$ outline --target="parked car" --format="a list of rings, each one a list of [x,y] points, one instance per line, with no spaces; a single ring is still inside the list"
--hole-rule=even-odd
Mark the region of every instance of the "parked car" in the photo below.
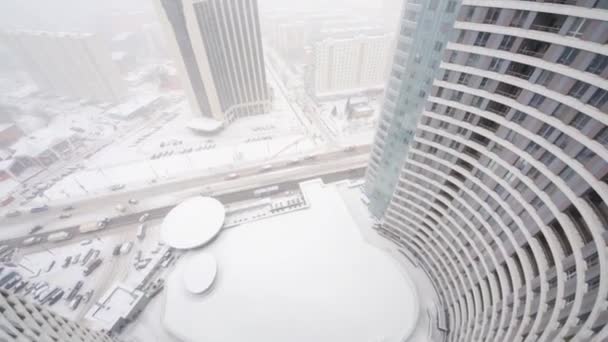
[[[236,173],[231,173],[225,177],[226,180],[230,180],[238,178],[240,176]]]
[[[14,210],[7,212],[5,215],[6,218],[10,218],[19,216],[22,213],[18,210]]]
[[[34,237],[25,238],[27,239],[23,240],[23,245],[28,246],[29,246],[40,243],[42,240],[43,239],[39,236],[32,236]]]
[[[70,213],[64,213],[60,214],[59,218],[62,219],[66,219],[72,217],[72,214]]]
[[[116,185],[112,185],[109,189],[112,191],[117,191],[122,189],[126,187],[125,186],[124,184],[114,184]]]
[[[129,198],[128,203],[132,205],[136,205],[140,202],[136,199],[130,199]]]
[[[70,211],[75,209],[74,206],[70,205],[68,206],[63,208],[62,210],[65,211]]]
[[[38,213],[42,212],[47,211],[49,207],[46,204],[41,206],[31,208],[30,211],[30,213]]]

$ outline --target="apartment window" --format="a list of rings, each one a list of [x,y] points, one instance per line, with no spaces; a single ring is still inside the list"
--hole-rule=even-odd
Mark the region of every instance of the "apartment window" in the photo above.
[[[438,52],[440,52],[443,46],[443,43],[441,42],[436,42],[434,46],[434,50]]]
[[[539,160],[544,164],[547,166],[551,164],[555,159],[556,158],[553,154],[548,151],[546,151],[540,158]]]
[[[490,33],[486,32],[479,32],[476,39],[474,43],[475,46],[485,46],[490,36]]]
[[[573,303],[575,299],[575,294],[573,294],[565,298],[564,299],[566,305]],[[562,324],[563,323],[560,323],[560,327]]]
[[[555,131],[555,128],[545,123],[546,124],[543,124],[538,132],[538,134],[546,139],[547,138]]]
[[[568,95],[576,98],[579,99],[584,96],[585,92],[589,89],[589,85],[587,83],[579,81],[578,82],[577,80],[568,93]]]
[[[595,137],[594,139],[598,141],[601,144],[606,147],[608,147],[608,127],[604,127]]]
[[[572,249],[568,241],[567,235],[565,233],[561,225],[557,220],[553,220],[549,225],[549,226],[555,235],[559,242],[566,256],[568,256],[572,254]]]
[[[469,54],[466,63],[465,61],[465,66],[474,66],[479,61],[480,57],[480,55],[470,53],[472,54]]]
[[[565,212],[570,218],[573,222],[581,238],[585,244],[589,243],[589,242],[593,241],[593,237],[591,233],[587,224],[578,210],[574,205],[571,205]]]
[[[457,3],[456,1],[449,1],[446,8],[446,12],[449,13],[453,13],[455,10]]]
[[[526,20],[528,16],[529,12],[521,10],[516,10],[512,20],[510,24],[510,26],[515,27],[522,27]]]
[[[517,124],[521,124],[526,117],[528,115],[520,111],[516,111],[513,116],[512,115],[511,121],[517,123]]]
[[[546,87],[553,79],[554,77],[554,73],[550,71],[546,70],[543,70],[538,77],[536,81],[536,84],[540,84]]]
[[[567,182],[574,176],[575,172],[569,167],[567,166],[559,173],[559,177],[563,179],[566,183]]]
[[[588,20],[584,18],[577,17],[573,22],[568,30],[566,34],[568,36],[577,37],[578,38],[582,36],[588,25]]]
[[[498,58],[492,58],[492,59],[489,66],[489,71],[497,71],[499,70],[501,65],[502,65],[503,60]]]
[[[583,164],[585,163],[594,157],[595,157],[595,153],[589,149],[585,147],[584,147],[575,157],[579,162]]]
[[[538,211],[542,205],[543,204],[542,200],[538,197],[535,197],[530,203],[534,208],[534,209]]]
[[[570,125],[580,130],[584,129],[584,128],[590,120],[590,117],[580,112],[578,112],[570,123]]]
[[[484,99],[483,97],[475,96],[472,98],[471,105],[475,107],[480,108],[482,104]]]
[[[471,74],[461,73],[459,77],[458,84],[468,85],[469,81],[471,77]]]
[[[562,53],[559,58],[558,57],[557,63],[566,65],[570,65],[574,60],[577,56],[579,52],[579,50],[571,47],[565,47]]]
[[[431,10],[436,10],[438,6],[438,0],[430,0],[429,3],[428,9]]]
[[[597,214],[602,222],[604,227],[604,229],[608,229],[608,207],[601,197],[599,196],[597,192],[592,189],[591,188],[584,196],[585,201],[589,204]]]
[[[586,70],[588,72],[598,75],[600,75],[608,65],[608,56],[599,54],[596,54],[592,61],[590,63]]]
[[[465,21],[469,21],[468,22],[472,21],[473,16],[475,12],[476,7],[473,7],[467,6],[467,11],[465,17]]]
[[[576,276],[576,271],[575,267],[571,267],[565,271],[566,278],[567,280],[572,279]]]
[[[532,155],[534,154],[542,148],[539,145],[534,142],[530,142],[526,147],[525,150],[528,154]]]
[[[602,89],[597,89],[590,98],[587,103],[597,108],[600,108],[604,106],[604,105],[608,100],[608,93],[606,90]]]
[[[565,149],[567,146],[570,140],[570,139],[566,134],[562,133],[560,133],[558,137],[555,139],[554,144],[560,148],[561,149]]]
[[[545,98],[545,97],[539,94],[535,94],[529,102],[528,105],[532,107],[537,108],[544,102]]]
[[[500,14],[500,9],[496,8],[489,8],[486,13],[486,15],[483,22],[487,24],[495,24]]]
[[[451,52],[450,55],[449,59],[448,57],[448,62],[450,63],[454,63],[456,58],[458,54],[455,52]]]
[[[593,278],[588,282],[588,290],[592,290],[598,288],[600,283],[600,277],[598,276]]]
[[[452,94],[450,99],[453,101],[459,101],[461,100],[463,96],[463,92],[459,91],[452,91]]]
[[[512,47],[515,40],[515,37],[513,36],[504,36],[498,48],[500,50],[510,50]]]
[[[479,88],[485,88],[489,80],[490,79],[483,77],[479,85]]]
[[[539,177],[540,177],[540,171],[537,169],[533,167],[531,167],[529,171],[528,170],[527,175],[530,179],[535,180]]]

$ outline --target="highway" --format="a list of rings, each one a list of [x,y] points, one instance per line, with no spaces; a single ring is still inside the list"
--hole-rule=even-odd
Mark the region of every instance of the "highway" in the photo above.
[[[132,223],[144,212],[150,212],[159,217],[164,216],[171,207],[188,197],[199,194],[212,195],[227,203],[247,198],[255,189],[272,185],[293,186],[304,180],[321,177],[332,177],[336,179],[361,176],[368,159],[369,145],[362,145],[349,150],[341,150],[324,153],[301,159],[295,163],[293,159],[275,161],[269,169],[263,171],[264,164],[246,166],[237,170],[229,169],[211,174],[204,174],[160,183],[126,187],[122,190],[94,197],[86,197],[53,202],[47,211],[35,214],[25,213],[17,217],[0,219],[0,239],[3,243],[18,244],[23,239],[34,226],[40,225],[44,228],[35,234],[45,239],[50,232],[67,229],[75,233],[79,225],[98,221],[106,217],[112,218],[111,226]],[[59,219],[60,213],[71,213],[71,218]],[[119,203],[125,208],[121,213],[115,208]],[[129,199],[136,199],[138,204],[129,204]],[[74,207],[69,211],[63,211],[68,206]],[[236,174],[237,178],[229,179],[231,174]]]

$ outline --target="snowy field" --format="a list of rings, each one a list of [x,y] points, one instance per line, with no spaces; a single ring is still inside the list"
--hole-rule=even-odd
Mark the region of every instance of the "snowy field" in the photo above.
[[[380,341],[391,342],[402,341],[415,325],[418,313],[417,297],[411,281],[392,257],[366,242],[335,187],[315,181],[303,184],[302,188],[311,205],[310,209],[246,224],[223,232],[211,245],[190,253],[180,260],[169,278],[165,294],[164,323],[167,331],[185,341],[257,341],[330,342],[341,341],[358,342]],[[189,257],[202,252],[214,255],[218,263],[218,275],[212,291],[197,297],[186,292],[182,280],[182,270]]]

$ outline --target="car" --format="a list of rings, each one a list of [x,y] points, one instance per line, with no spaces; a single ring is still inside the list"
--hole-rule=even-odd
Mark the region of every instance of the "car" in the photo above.
[[[236,173],[232,173],[228,174],[225,178],[226,180],[230,180],[238,178],[240,176]]]
[[[114,184],[116,185],[112,185],[109,189],[112,191],[117,191],[125,188],[125,185],[123,184]]]
[[[90,239],[85,239],[87,240],[82,240],[80,243],[81,246],[85,246],[91,244],[92,242],[92,240]]]
[[[61,210],[66,211],[70,211],[75,209],[74,206],[70,205],[65,207]]]
[[[38,213],[42,212],[47,211],[49,207],[46,204],[41,206],[31,208],[30,211],[30,213]]]
[[[41,225],[37,225],[35,226],[30,230],[29,234],[34,234],[39,231],[43,229],[43,226]]]
[[[145,222],[150,215],[149,213],[145,213],[139,217],[138,221],[141,223]]]
[[[121,204],[117,204],[115,208],[116,210],[120,212],[124,212],[126,211],[126,207],[125,206]]]
[[[349,146],[345,148],[344,147],[343,151],[349,153],[347,152],[352,152],[356,150],[356,147],[354,146]]]
[[[7,212],[5,215],[6,218],[10,218],[20,216],[21,214],[22,213],[18,210],[14,210]]]
[[[288,159],[287,165],[296,165],[300,163],[301,162],[300,158],[293,158],[289,160]]]
[[[136,205],[140,202],[136,199],[130,199],[129,198],[128,203],[134,205]]]
[[[32,236],[34,237],[25,238],[27,239],[23,240],[22,244],[26,246],[29,246],[40,243],[42,240],[43,239],[39,236]]]
[[[260,172],[265,172],[269,171],[274,167],[270,164],[265,164],[267,165],[262,166],[260,170]]]
[[[303,158],[306,160],[313,160],[317,158],[316,155],[310,154],[308,155],[307,155]]]
[[[60,213],[59,219],[66,219],[72,217],[72,214],[70,213],[62,213],[61,215]]]

